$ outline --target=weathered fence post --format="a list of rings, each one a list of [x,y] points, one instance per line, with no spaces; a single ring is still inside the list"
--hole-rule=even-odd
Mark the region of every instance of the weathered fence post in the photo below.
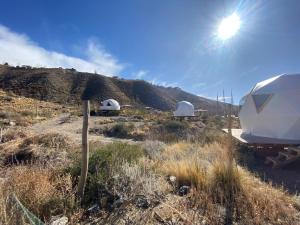
[[[83,103],[83,120],[82,139],[82,156],[81,169],[81,173],[79,182],[78,187],[78,195],[82,201],[83,195],[84,197],[84,192],[86,181],[88,170],[89,152],[88,133],[88,127],[90,112],[90,107],[89,100],[84,100]]]

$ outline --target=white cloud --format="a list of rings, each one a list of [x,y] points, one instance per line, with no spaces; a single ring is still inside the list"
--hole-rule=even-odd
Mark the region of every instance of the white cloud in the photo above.
[[[232,99],[231,98],[230,96],[224,96],[226,97],[221,96],[215,97],[207,96],[202,94],[198,94],[197,96],[213,100],[217,101],[215,100],[217,100],[221,102],[223,102],[225,99],[225,102],[229,102],[227,101]]]
[[[105,50],[100,44],[90,40],[86,50],[87,59],[83,59],[66,55],[61,53],[47,50],[41,47],[36,43],[30,40],[28,36],[14,32],[2,25],[0,25],[0,63],[8,62],[11,65],[28,65],[40,67],[53,67],[74,68],[79,71],[84,72],[96,72],[105,75],[118,75],[124,69],[124,65],[120,64],[117,59],[107,52]]]
[[[176,82],[170,83],[163,81],[161,81],[156,78],[155,78],[150,81],[149,82],[154,85],[162,86],[167,87],[177,87],[178,85],[178,83]]]
[[[144,70],[140,70],[136,72],[131,75],[133,77],[136,79],[141,79],[145,77],[148,73],[149,72]]]

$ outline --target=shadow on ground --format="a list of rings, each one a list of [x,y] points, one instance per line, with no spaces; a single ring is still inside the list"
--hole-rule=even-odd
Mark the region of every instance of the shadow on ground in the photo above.
[[[265,158],[257,154],[256,150],[249,148],[245,146],[238,146],[237,151],[239,164],[245,167],[250,171],[260,177],[263,181],[270,182],[275,186],[283,187],[287,191],[292,194],[297,194],[300,189],[300,159],[297,160],[290,164],[280,168],[273,169],[270,165],[265,165]]]

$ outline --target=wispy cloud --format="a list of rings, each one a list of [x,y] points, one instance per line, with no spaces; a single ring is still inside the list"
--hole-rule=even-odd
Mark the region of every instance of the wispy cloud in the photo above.
[[[86,72],[94,72],[96,71],[101,74],[109,76],[112,75],[117,75],[124,69],[124,65],[120,63],[117,59],[105,50],[104,47],[95,41],[89,40],[87,46],[86,50],[87,59],[83,59],[48,50],[39,46],[39,45],[31,40],[28,36],[11,31],[10,29],[0,24],[0,63],[6,62],[12,65],[28,65],[40,67],[53,67],[74,68],[79,71]]]
[[[135,78],[136,79],[141,79],[145,77],[148,73],[149,72],[144,70],[140,70],[136,72],[131,75],[131,77]]]
[[[151,84],[160,86],[169,87],[177,87],[178,85],[178,83],[177,82],[173,82],[171,83],[159,80],[156,78],[154,78],[148,82],[152,83]]]
[[[200,91],[203,91],[207,90],[220,86],[222,83],[223,85],[224,80],[222,79],[223,80],[219,80],[209,85],[202,86],[204,87],[200,89],[202,90]]]
[[[221,102],[223,102],[225,99],[225,102],[229,102],[226,100],[230,100],[232,98],[229,96],[224,96],[226,97],[220,96],[219,95],[217,99],[217,96],[215,97],[208,96],[203,94],[198,94],[197,96],[213,100],[217,101],[215,100],[217,100]]]

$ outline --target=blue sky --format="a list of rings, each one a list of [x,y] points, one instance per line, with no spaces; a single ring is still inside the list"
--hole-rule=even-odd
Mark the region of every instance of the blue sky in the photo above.
[[[229,95],[232,88],[236,103],[255,83],[274,75],[285,73],[296,73],[300,71],[300,1],[296,0],[249,1],[185,0],[114,0],[106,1],[94,0],[84,1],[74,0],[28,1],[1,0],[0,27],[0,63],[7,62],[14,65],[25,65],[56,67],[73,67],[81,71],[97,72],[106,75],[117,75],[124,78],[132,79],[141,78],[156,84],[171,86],[178,86],[185,90],[198,95],[214,98],[225,89],[225,95]],[[236,36],[224,43],[216,37],[216,32],[221,19],[235,12],[240,16],[242,22],[240,30]]]

